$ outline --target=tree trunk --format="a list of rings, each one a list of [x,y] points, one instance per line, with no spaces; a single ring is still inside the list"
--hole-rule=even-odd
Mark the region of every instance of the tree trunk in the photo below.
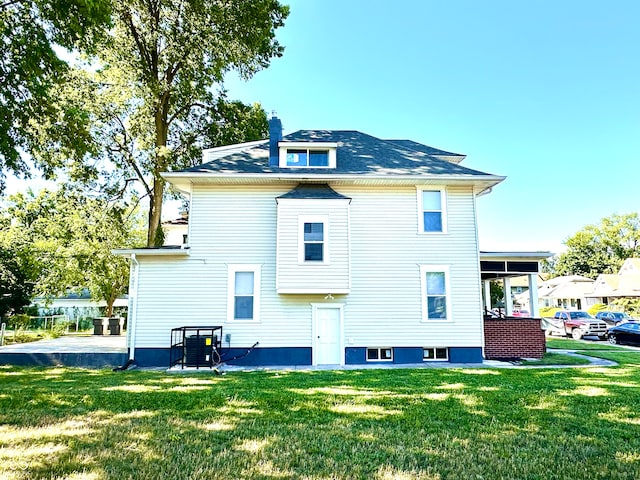
[[[164,188],[164,181],[160,178],[154,178],[153,187],[153,194],[150,199],[149,208],[147,246],[150,247],[157,247],[162,246],[161,221],[162,207],[162,203]]]
[[[147,246],[152,247],[157,247],[162,246],[164,240],[161,225],[161,218],[164,188],[165,183],[159,173],[165,171],[168,164],[168,153],[167,149],[168,129],[168,113],[170,96],[167,91],[161,98],[155,114],[156,159],[155,163],[153,185],[153,194],[150,199],[149,212],[149,221],[147,242]]]
[[[115,302],[116,297],[111,296],[110,298],[106,299],[107,303],[106,310],[106,316],[110,318],[113,316],[113,306]]]

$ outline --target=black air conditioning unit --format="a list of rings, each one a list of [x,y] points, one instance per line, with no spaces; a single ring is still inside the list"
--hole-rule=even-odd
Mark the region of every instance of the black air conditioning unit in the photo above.
[[[220,363],[222,326],[214,326],[212,327],[180,327],[171,330],[170,368],[178,365],[182,368],[188,367],[203,368],[212,368]]]

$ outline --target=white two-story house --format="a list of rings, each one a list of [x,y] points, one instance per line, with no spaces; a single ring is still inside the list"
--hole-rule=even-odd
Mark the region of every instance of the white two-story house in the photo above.
[[[166,180],[190,199],[189,230],[185,245],[174,248],[119,250],[131,258],[129,333],[130,356],[140,365],[168,365],[172,329],[184,326],[221,326],[222,359],[240,356],[256,343],[255,349],[235,362],[250,365],[286,365],[363,364],[370,362],[416,363],[426,361],[481,362],[483,357],[483,312],[481,266],[476,224],[476,199],[505,178],[460,166],[464,156],[432,148],[409,140],[384,140],[356,131],[302,130],[283,136],[280,120],[270,119],[270,139],[204,150],[202,164],[186,170],[162,174]]]

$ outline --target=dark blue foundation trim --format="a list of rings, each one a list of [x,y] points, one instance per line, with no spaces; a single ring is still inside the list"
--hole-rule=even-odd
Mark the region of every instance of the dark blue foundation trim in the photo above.
[[[95,352],[85,353],[0,353],[0,364],[5,364],[19,366],[56,366],[60,365],[73,367],[92,368],[114,367],[123,365],[127,360],[129,356],[125,353],[99,353]]]
[[[163,367],[168,368],[170,361],[170,348],[136,348],[134,354],[134,359],[137,366],[142,367]]]
[[[482,349],[481,347],[449,347],[449,361],[452,363],[483,363]]]
[[[312,349],[309,347],[283,347],[281,348],[257,348],[251,351],[247,356],[233,360],[225,360],[243,355],[247,352],[247,348],[239,348],[223,349],[222,360],[232,365],[257,366],[294,365],[311,365],[312,361]]]
[[[449,363],[482,363],[483,360],[481,347],[449,347]],[[423,362],[423,347],[393,347],[394,357],[392,364],[414,364]],[[366,347],[347,347],[345,350],[345,364],[387,364],[391,362],[366,361]]]
[[[227,360],[232,358],[242,356],[247,352],[247,348],[222,348],[222,361],[226,362],[231,365],[256,366],[297,365],[311,365],[312,357],[312,352],[311,348],[303,347],[284,347],[280,348],[257,348],[251,351],[247,356],[233,360]],[[135,351],[135,362],[140,367],[169,367],[170,357],[170,348],[137,348]]]
[[[241,356],[247,352],[246,348],[222,348],[222,360],[232,365],[253,366],[300,365],[312,365],[312,349],[308,347],[283,347],[281,348],[256,348],[246,356],[235,360],[227,360],[236,357]],[[136,348],[135,353],[135,360],[137,365],[141,367],[164,367],[168,368],[170,359],[169,348]],[[483,359],[481,347],[449,347],[449,363],[482,363]],[[423,362],[423,347],[395,347],[393,364],[414,364]],[[387,364],[391,362],[367,362],[366,357],[366,347],[346,347],[345,352],[345,363],[350,365],[367,364]],[[117,364],[124,364],[128,357],[124,355],[123,360]]]

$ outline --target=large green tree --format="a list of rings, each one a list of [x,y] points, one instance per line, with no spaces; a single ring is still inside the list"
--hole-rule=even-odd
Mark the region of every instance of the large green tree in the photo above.
[[[89,112],[92,120],[93,155],[85,155],[82,164],[65,152],[50,148],[43,149],[38,156],[40,163],[64,167],[71,177],[94,181],[96,187],[112,196],[124,190],[126,180],[137,179],[149,201],[147,242],[149,246],[162,244],[160,224],[165,187],[161,172],[189,167],[198,162],[202,148],[265,138],[267,131],[266,113],[259,105],[250,106],[228,100],[223,85],[224,75],[232,70],[247,78],[268,65],[271,59],[282,54],[283,49],[275,37],[275,30],[283,24],[289,9],[274,0],[139,0],[113,1],[113,27],[94,57],[89,58],[91,67],[74,73],[68,84],[71,88],[61,93],[66,103],[78,106],[78,110]]]
[[[20,312],[22,308],[30,303],[31,297],[33,291],[34,283],[30,277],[30,272],[26,265],[24,265],[18,253],[11,248],[0,246],[0,318],[10,312]]]
[[[0,0],[0,194],[4,188],[6,174],[11,172],[28,176],[28,168],[20,152],[29,153],[41,146],[41,132],[33,127],[41,121],[46,121],[48,128],[46,132],[61,148],[79,157],[88,151],[90,144],[82,140],[86,137],[86,117],[79,111],[60,102],[56,92],[64,84],[68,65],[59,56],[54,46],[60,46],[69,49],[80,48],[90,52],[110,21],[110,2],[102,0],[58,0],[54,2],[39,0]]]
[[[118,297],[127,292],[129,272],[128,262],[124,258],[111,254],[113,248],[139,247],[144,244],[144,233],[135,214],[121,202],[110,202],[97,198],[90,198],[73,191],[62,188],[54,192],[44,190],[37,195],[31,192],[16,194],[8,199],[8,207],[2,212],[2,220],[7,227],[0,234],[0,247],[11,247],[29,265],[35,281],[34,293],[41,296],[60,296],[70,291],[88,288],[94,300],[105,300],[107,304],[107,315],[111,315],[113,304]]]
[[[564,242],[567,247],[566,251],[558,256],[556,260],[551,263],[554,275],[581,275],[595,279],[600,273],[616,273],[625,259],[640,256],[640,217],[637,212],[623,215],[615,215],[602,219],[599,225],[589,225],[569,238]]]

